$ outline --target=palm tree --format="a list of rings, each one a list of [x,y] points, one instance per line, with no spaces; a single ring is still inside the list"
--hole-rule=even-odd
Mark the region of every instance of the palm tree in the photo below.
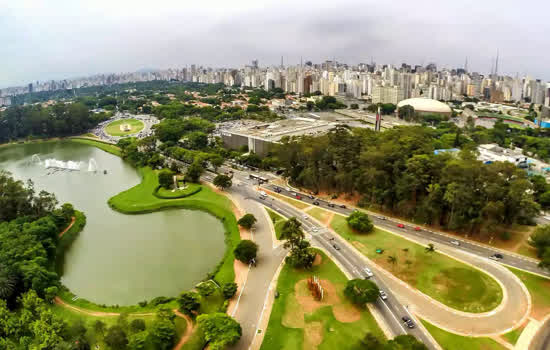
[[[4,265],[0,265],[0,299],[7,299],[12,296],[15,290],[17,279],[16,281],[16,277],[7,270]]]
[[[397,262],[397,257],[393,255],[389,255],[391,256],[388,256],[387,261],[392,264],[392,265],[394,268]]]
[[[425,252],[427,253],[431,253],[435,251],[435,248],[433,244],[431,243],[430,242],[426,248],[425,247]]]

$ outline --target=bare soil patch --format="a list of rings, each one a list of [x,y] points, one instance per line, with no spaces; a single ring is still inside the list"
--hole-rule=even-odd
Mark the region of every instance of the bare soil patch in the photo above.
[[[320,301],[315,300],[308,289],[307,280],[304,279],[298,282],[295,286],[295,291],[296,299],[303,308],[306,313],[311,313],[323,306],[331,306],[340,303],[340,299],[337,294],[335,286],[331,282],[327,280],[320,280],[321,285],[324,290],[324,299]]]
[[[315,259],[313,263],[313,266],[317,266],[321,264],[322,262],[322,258],[320,254],[316,254]]]
[[[304,350],[315,350],[322,343],[323,337],[323,322],[311,322],[306,325],[304,331]]]
[[[361,319],[361,314],[359,309],[353,305],[349,304],[339,304],[334,306],[333,307],[333,314],[336,319],[340,322],[345,323],[350,323],[358,321]]]

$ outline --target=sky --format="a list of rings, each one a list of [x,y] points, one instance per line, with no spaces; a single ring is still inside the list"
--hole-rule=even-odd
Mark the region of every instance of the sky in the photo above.
[[[145,68],[177,68],[192,64],[216,67],[240,67],[258,58],[261,66],[279,64],[282,55],[286,64],[298,64],[301,58],[317,62],[332,59],[351,64],[374,61],[383,64],[425,64],[436,61],[439,68],[463,67],[467,56],[469,70],[488,73],[498,49],[500,53],[499,73],[527,75],[550,81],[550,21],[546,18],[550,10],[550,1],[468,0],[453,1],[417,0],[372,1],[368,0],[292,0],[196,0],[0,0],[0,87],[23,85],[33,81],[65,79],[101,73],[130,72]]]

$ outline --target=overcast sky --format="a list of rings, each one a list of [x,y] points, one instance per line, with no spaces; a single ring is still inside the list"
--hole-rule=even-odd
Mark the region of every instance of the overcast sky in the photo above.
[[[371,56],[377,63],[402,64],[426,64],[433,61],[440,67],[462,67],[467,55],[470,70],[488,72],[498,47],[500,51],[499,71],[550,80],[550,1],[468,0],[393,0],[389,1],[353,0],[324,1],[242,0],[0,0],[0,87],[25,84],[36,80],[59,79],[113,72],[129,72],[144,68],[180,67],[194,63],[217,67],[239,67],[257,58],[261,65],[278,64],[282,55],[287,63],[298,63],[301,55],[306,60],[318,62],[333,58],[346,63],[370,62]]]

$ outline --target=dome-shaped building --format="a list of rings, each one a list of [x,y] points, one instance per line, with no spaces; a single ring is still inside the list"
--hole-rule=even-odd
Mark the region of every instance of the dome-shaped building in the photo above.
[[[453,110],[446,104],[436,100],[427,98],[411,98],[404,100],[400,101],[397,105],[397,109],[398,109],[404,106],[409,105],[413,107],[416,113],[420,114],[438,114],[442,115],[451,116]]]

